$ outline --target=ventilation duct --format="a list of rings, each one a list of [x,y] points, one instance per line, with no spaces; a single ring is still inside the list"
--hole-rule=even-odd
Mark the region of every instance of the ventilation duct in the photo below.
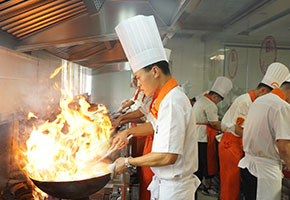
[[[105,1],[106,0],[84,0],[85,3],[88,10],[91,14],[96,13],[98,13],[101,9]]]

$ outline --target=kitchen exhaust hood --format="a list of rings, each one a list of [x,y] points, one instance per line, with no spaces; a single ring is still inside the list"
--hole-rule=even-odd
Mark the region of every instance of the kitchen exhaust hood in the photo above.
[[[62,0],[16,0],[10,0],[0,3],[0,24],[1,30],[0,35],[3,41],[0,40],[0,44],[16,50],[22,52],[28,53],[34,51],[44,50],[56,56],[90,68],[101,67],[104,72],[104,65],[122,62],[126,62],[126,57],[114,29],[119,22],[125,19],[139,14],[146,15],[154,15],[162,37],[164,41],[172,36],[178,27],[176,24],[181,16],[185,16],[186,9],[190,6],[194,8],[200,0],[68,0],[70,1]],[[114,69],[119,69],[119,67],[110,67],[110,71]]]

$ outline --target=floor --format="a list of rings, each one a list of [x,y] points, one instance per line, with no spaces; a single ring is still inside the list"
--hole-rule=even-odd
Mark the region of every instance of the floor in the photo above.
[[[213,196],[209,196],[203,195],[199,190],[198,192],[198,200],[217,200],[218,198]]]

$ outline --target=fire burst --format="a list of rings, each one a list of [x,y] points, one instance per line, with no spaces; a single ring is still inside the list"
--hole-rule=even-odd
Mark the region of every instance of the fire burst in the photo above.
[[[26,149],[20,152],[20,165],[26,175],[30,178],[40,181],[73,181],[87,179],[111,173],[107,168],[110,163],[100,162],[96,162],[100,157],[106,153],[109,148],[109,142],[111,135],[111,131],[112,125],[105,106],[101,105],[96,105],[92,108],[90,104],[86,101],[84,97],[79,97],[75,99],[66,92],[62,91],[67,98],[60,100],[60,113],[56,116],[54,121],[47,120],[44,123],[33,128],[29,138],[26,142]],[[64,67],[61,66],[49,77],[52,78]],[[31,113],[27,116],[36,118],[38,117]]]
[[[111,123],[106,108],[102,105],[98,105],[93,112],[89,111],[90,106],[83,97],[80,97],[78,104],[71,103],[74,99],[70,98],[60,101],[61,112],[53,122],[46,121],[45,123],[37,127],[34,127],[26,143],[27,151],[23,153],[26,163],[24,169],[25,173],[31,178],[41,181],[72,181],[86,179],[110,173],[107,168],[108,164],[106,163],[95,163],[91,160],[96,160],[108,150],[109,146]]]

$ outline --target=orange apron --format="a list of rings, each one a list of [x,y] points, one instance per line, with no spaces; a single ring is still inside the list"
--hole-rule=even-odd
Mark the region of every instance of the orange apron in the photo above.
[[[140,167],[140,175],[139,173],[140,184],[139,199],[142,200],[150,200],[150,191],[148,190],[147,189],[153,178],[154,174],[152,171],[150,167]],[[141,155],[145,155],[151,152],[152,148],[153,140],[154,136],[147,136],[145,140],[144,148],[143,150],[143,154]],[[151,109],[153,104],[153,103],[157,97],[157,94],[154,94],[149,109]]]
[[[167,94],[169,92],[178,85],[175,79],[171,78],[162,88],[159,93],[155,93],[152,100],[150,107],[150,111],[154,117],[157,120],[159,107],[161,102]],[[152,178],[154,174],[150,168],[151,167],[141,167],[141,173],[140,190],[139,199],[142,200],[150,200],[150,193],[147,189],[152,180]],[[152,148],[153,140],[154,136],[147,136],[146,139],[144,148],[143,155],[145,155],[151,152]],[[156,101],[152,109],[152,105],[155,99],[156,99]]]
[[[240,169],[238,166],[239,161],[240,161],[243,156],[242,143],[242,137],[237,137],[235,136],[231,133],[225,132],[220,142],[219,146],[220,168],[220,182],[221,186],[220,197],[221,200],[236,200],[240,199]]]
[[[218,130],[215,129],[210,126],[209,124],[205,123],[196,123],[196,125],[206,125],[206,132],[208,141],[207,144],[207,162],[208,174],[209,176],[218,174],[218,165],[217,152],[217,148],[216,135],[218,134]]]
[[[220,142],[219,146],[220,168],[220,182],[221,186],[220,197],[221,200],[240,200],[240,169],[238,166],[239,161],[241,160],[243,156],[242,137],[238,137],[229,132],[225,132]],[[244,123],[245,119],[237,117],[236,124],[240,126]],[[254,99],[255,101],[255,96],[253,90],[248,92],[253,103]]]

